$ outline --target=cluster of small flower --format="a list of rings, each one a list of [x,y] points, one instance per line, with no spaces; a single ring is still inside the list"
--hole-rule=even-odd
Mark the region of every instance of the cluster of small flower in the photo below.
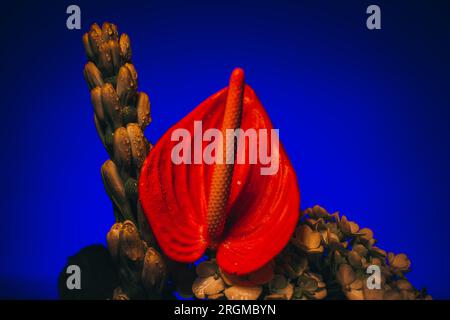
[[[244,277],[228,275],[217,268],[213,258],[198,265],[196,270],[198,277],[193,284],[193,292],[197,298],[240,300],[245,299],[277,299],[308,300],[331,299],[370,300],[375,299],[432,299],[424,290],[420,291],[414,288],[404,275],[410,270],[410,259],[404,254],[387,253],[375,245],[376,241],[371,230],[367,228],[360,229],[356,223],[337,213],[330,214],[323,207],[315,206],[304,211],[293,236],[290,242],[274,260],[261,269]],[[367,267],[377,265],[381,272],[379,289],[367,287]]]

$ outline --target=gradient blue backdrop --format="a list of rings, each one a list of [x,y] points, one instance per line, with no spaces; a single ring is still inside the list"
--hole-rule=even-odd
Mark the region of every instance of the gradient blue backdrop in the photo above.
[[[150,95],[154,120],[145,133],[154,142],[170,127],[204,99],[224,86],[233,67],[240,66],[246,70],[248,82],[256,91],[271,116],[297,172],[302,194],[302,208],[318,203],[333,211],[338,210],[360,224],[373,229],[381,247],[390,251],[407,253],[412,261],[411,281],[418,287],[426,286],[435,298],[450,298],[449,224],[450,160],[449,42],[450,10],[444,1],[270,1],[142,1],[73,1],[82,9],[82,31],[68,31],[65,26],[68,1],[2,4],[0,21],[1,39],[1,107],[0,298],[57,298],[56,279],[67,257],[86,245],[105,242],[105,236],[113,221],[110,202],[103,189],[98,169],[108,157],[95,133],[88,90],[82,75],[85,58],[80,38],[92,22],[112,21],[131,36],[134,62],[139,74],[139,87]],[[365,25],[367,5],[378,3],[382,10],[382,30],[368,31]]]

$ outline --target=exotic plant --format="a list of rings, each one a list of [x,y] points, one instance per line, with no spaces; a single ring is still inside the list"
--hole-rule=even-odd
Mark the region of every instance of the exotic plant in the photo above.
[[[110,157],[102,166],[101,173],[106,191],[111,199],[116,221],[107,235],[108,253],[100,247],[89,247],[69,259],[69,263],[83,265],[91,283],[86,286],[90,291],[77,296],[64,289],[64,271],[60,276],[60,293],[62,298],[110,298],[119,300],[173,298],[175,290],[180,296],[202,299],[252,300],[257,299],[317,300],[326,299],[432,299],[424,290],[416,290],[405,277],[412,264],[405,254],[387,253],[378,247],[372,231],[359,225],[336,212],[331,214],[319,206],[306,209],[300,215],[299,204],[300,199],[294,171],[281,144],[278,171],[275,175],[261,175],[262,164],[228,163],[229,157],[236,157],[236,148],[219,139],[223,151],[218,157],[222,162],[207,165],[182,163],[174,164],[172,153],[176,143],[170,138],[177,129],[182,128],[195,135],[195,121],[202,120],[203,129],[219,128],[225,138],[229,129],[273,129],[269,118],[253,90],[245,84],[243,70],[237,69],[232,73],[229,86],[211,96],[167,132],[153,149],[143,132],[151,120],[149,99],[146,93],[137,91],[137,73],[131,61],[130,38],[125,34],[119,35],[115,25],[105,22],[101,28],[95,23],[83,37],[83,43],[89,60],[84,69],[94,109],[94,122],[99,136]],[[377,266],[381,270],[380,289],[371,289],[367,286],[369,266]],[[245,149],[244,156],[249,157],[249,150]],[[196,148],[190,140],[189,147]]]
[[[299,216],[299,192],[294,170],[283,148],[273,135],[270,142],[258,137],[258,147],[268,144],[273,152],[276,149],[277,173],[264,175],[264,166],[258,162],[250,164],[248,159],[253,155],[248,143],[241,155],[245,161],[235,162],[235,149],[240,147],[239,141],[245,144],[243,135],[236,141],[221,138],[234,133],[238,128],[244,132],[273,132],[273,126],[261,103],[254,92],[244,81],[244,72],[240,69],[235,69],[231,76],[229,86],[212,95],[174,126],[166,132],[149,155],[143,167],[139,183],[139,193],[143,208],[148,218],[160,246],[168,257],[177,261],[190,263],[200,259],[208,248],[218,252],[216,258],[219,266],[228,273],[242,275],[256,270],[268,263],[282,250],[289,240]],[[215,145],[221,158],[212,164],[200,163],[174,163],[173,153],[179,143],[172,138],[181,127],[182,132],[192,134],[195,138],[184,143],[188,145],[184,150],[194,150],[196,135],[195,122],[200,120],[204,132],[221,127],[220,145]]]
[[[143,163],[151,147],[143,132],[151,121],[149,96],[144,92],[138,92],[137,73],[131,61],[131,49],[129,37],[125,34],[119,35],[115,24],[104,23],[101,28],[95,23],[83,37],[83,42],[88,59],[84,69],[84,75],[91,93],[91,99],[94,110],[94,122],[99,136],[111,159],[106,161],[100,169],[105,188],[113,204],[116,221],[107,236],[108,247],[120,279],[120,286],[114,292],[114,298],[156,298],[161,296],[167,272],[167,268],[164,260],[155,244],[152,233],[142,212],[137,192],[137,184]]]

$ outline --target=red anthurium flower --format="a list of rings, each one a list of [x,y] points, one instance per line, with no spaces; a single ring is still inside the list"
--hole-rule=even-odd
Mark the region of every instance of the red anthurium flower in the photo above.
[[[273,126],[261,103],[252,89],[244,83],[244,72],[236,68],[231,75],[229,87],[223,89],[208,98],[183,119],[165,133],[149,154],[142,168],[139,183],[139,196],[144,212],[163,251],[171,259],[181,262],[193,262],[201,257],[208,247],[217,250],[217,263],[222,270],[230,274],[245,275],[262,267],[281,251],[289,240],[299,217],[300,197],[295,172],[277,136],[271,135]],[[203,157],[214,140],[207,129],[218,129],[223,134],[217,145],[224,147],[211,152],[219,160],[212,163]],[[276,161],[276,171],[263,174],[263,168],[270,167],[267,162],[249,160],[257,154],[261,157],[261,153],[272,154],[272,161]],[[243,129],[237,141],[226,139],[228,130]],[[258,133],[256,148],[252,148],[251,136],[249,128]],[[180,153],[180,134],[194,138],[182,141],[187,147]],[[177,153],[183,159],[194,159],[191,164],[172,160]],[[245,157],[244,161],[237,161],[240,149]],[[197,120],[202,122],[200,133]],[[230,154],[234,164],[228,161]],[[258,134],[264,131],[268,134]]]

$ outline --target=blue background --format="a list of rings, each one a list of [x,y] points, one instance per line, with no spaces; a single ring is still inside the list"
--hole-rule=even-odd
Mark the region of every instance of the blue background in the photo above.
[[[111,204],[103,188],[98,168],[108,158],[95,132],[89,94],[81,72],[86,61],[80,38],[93,22],[111,21],[131,36],[134,62],[139,74],[139,88],[150,94],[154,120],[146,134],[153,143],[170,127],[208,96],[226,85],[231,70],[238,65],[245,69],[248,82],[256,91],[280,132],[281,139],[297,171],[302,197],[302,209],[317,203],[332,211],[338,210],[360,224],[373,229],[381,247],[389,251],[407,253],[412,262],[411,280],[416,287],[426,286],[435,298],[450,298],[450,234],[449,229],[450,155],[449,42],[450,10],[444,1],[271,1],[142,1],[75,1],[82,9],[82,30],[69,31],[65,26],[67,1],[2,4],[0,23],[1,37],[1,109],[0,298],[57,298],[57,276],[68,256],[93,243],[103,243],[113,220]],[[382,30],[370,31],[365,26],[367,5],[380,4],[382,12]]]

